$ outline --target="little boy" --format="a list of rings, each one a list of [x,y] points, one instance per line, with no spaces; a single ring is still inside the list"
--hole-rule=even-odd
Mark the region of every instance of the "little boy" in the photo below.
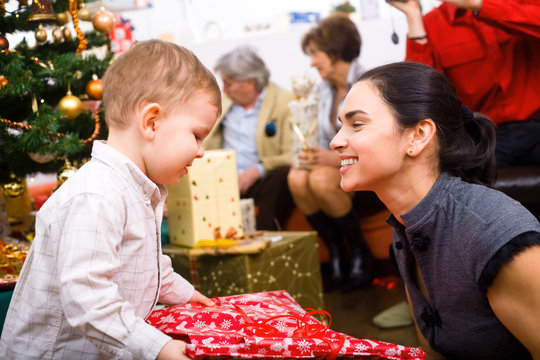
[[[110,66],[103,78],[104,102],[109,133],[107,142],[94,141],[91,160],[83,166],[50,197],[37,215],[36,234],[13,295],[0,342],[0,359],[188,359],[183,353],[185,343],[172,339],[144,321],[158,301],[165,304],[196,302],[211,306],[212,301],[194,290],[193,286],[173,271],[170,259],[161,253],[160,230],[164,203],[167,193],[165,185],[177,183],[194,159],[203,156],[202,141],[210,131],[221,111],[220,90],[214,77],[189,50],[164,41],[153,40],[137,43]]]

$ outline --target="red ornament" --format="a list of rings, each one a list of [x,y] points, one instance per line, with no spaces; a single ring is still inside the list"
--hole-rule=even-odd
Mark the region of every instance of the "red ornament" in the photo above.
[[[9,42],[6,37],[2,34],[0,34],[0,50],[10,49],[9,48]]]
[[[8,85],[8,80],[4,75],[0,75],[0,89],[2,89],[6,86]]]

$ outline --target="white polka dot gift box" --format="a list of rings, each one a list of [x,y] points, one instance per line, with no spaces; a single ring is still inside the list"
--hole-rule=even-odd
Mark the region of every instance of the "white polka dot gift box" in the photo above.
[[[153,311],[146,321],[173,338],[187,341],[186,355],[195,359],[217,358],[222,359],[271,359],[275,358],[286,359],[401,359],[420,360],[425,358],[424,352],[420,349],[373,340],[356,338],[330,330],[330,314],[323,311],[306,311],[284,290],[213,298],[217,306],[205,307],[199,304],[186,304]],[[315,317],[322,315],[328,325],[327,327]]]
[[[231,150],[211,150],[206,152],[202,159],[194,159],[192,166],[188,168],[188,173],[181,178],[178,184],[167,186],[169,193],[167,199],[167,203],[170,240],[171,244],[189,247],[194,247],[199,240],[213,240],[217,237],[241,237],[244,233],[242,226],[242,221],[238,180],[235,151]]]

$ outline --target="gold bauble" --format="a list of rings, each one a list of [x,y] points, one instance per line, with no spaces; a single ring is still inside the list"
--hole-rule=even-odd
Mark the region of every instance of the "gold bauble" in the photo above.
[[[101,80],[96,77],[98,76],[94,76],[93,79],[88,82],[85,89],[86,94],[92,99],[96,100],[100,100],[102,99],[103,91]]]
[[[3,184],[4,194],[9,197],[14,198],[19,197],[24,193],[25,189],[22,178],[16,176],[12,174],[10,177],[10,182],[8,183]]]
[[[57,174],[57,182],[58,186],[62,185],[65,181],[69,179],[78,169],[72,165],[71,164],[68,160],[66,160],[64,165],[59,171]]]
[[[65,10],[67,11],[61,13],[57,13],[56,16],[57,20],[60,25],[64,25],[68,23],[70,19],[70,15],[69,11]]]
[[[72,38],[72,33],[70,29],[66,27],[63,27],[62,31],[63,35],[65,41],[70,41]]]
[[[63,34],[62,29],[57,27],[52,32],[52,36],[55,43],[60,43],[62,42],[64,38]]]
[[[107,11],[103,8],[102,8],[92,16],[92,23],[95,30],[102,33],[108,33],[113,29],[114,25],[114,18],[113,14]]]
[[[43,28],[41,23],[35,33],[35,39],[39,42],[45,42],[47,39],[47,34],[45,30]]]
[[[79,116],[83,109],[81,100],[76,96],[72,95],[71,91],[68,91],[66,95],[60,101],[58,105],[58,109],[71,121]]]
[[[83,4],[81,4],[81,8],[78,11],[78,15],[80,20],[85,21],[91,21],[92,19],[92,15],[90,10]]]

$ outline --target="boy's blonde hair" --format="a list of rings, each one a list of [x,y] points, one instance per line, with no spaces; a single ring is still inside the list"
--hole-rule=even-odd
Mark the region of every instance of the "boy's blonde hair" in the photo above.
[[[106,122],[109,127],[124,128],[128,127],[133,114],[141,107],[154,102],[160,104],[166,114],[170,111],[180,107],[193,96],[203,93],[209,94],[212,98],[212,104],[217,107],[218,117],[221,113],[221,95],[219,86],[214,76],[191,51],[178,45],[160,40],[150,40],[136,43],[127,52],[122,54],[110,65],[102,79]]]

